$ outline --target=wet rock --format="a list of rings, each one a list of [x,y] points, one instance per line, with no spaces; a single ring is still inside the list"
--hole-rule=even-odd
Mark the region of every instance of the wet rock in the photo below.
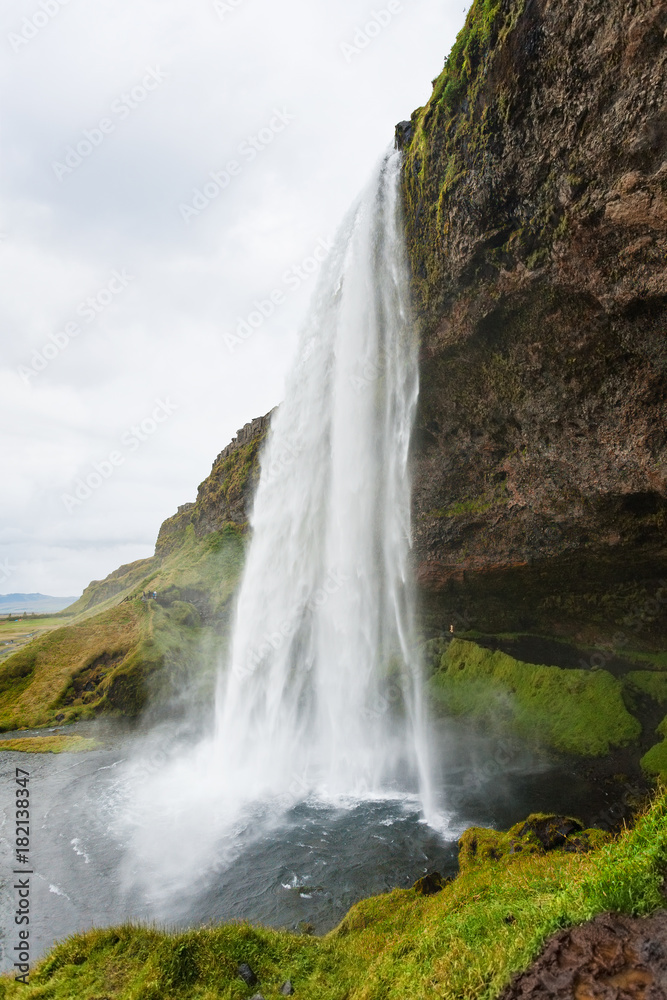
[[[589,1000],[659,1000],[664,997],[667,980],[667,911],[661,911],[649,918],[631,918],[616,914],[603,914],[586,924],[557,934],[548,942],[541,955],[528,970],[515,978],[503,994],[501,1000],[569,1000],[573,997]]]
[[[414,134],[398,125],[396,145],[406,142],[404,174],[405,217],[420,329],[420,398],[414,437],[413,524],[423,620],[434,636],[460,617],[480,634],[514,633],[580,637],[586,645],[607,645],[619,622],[630,619],[642,649],[664,650],[667,618],[640,610],[658,593],[665,570],[663,536],[652,526],[667,515],[665,484],[667,440],[662,432],[667,341],[664,336],[667,295],[667,134],[664,97],[667,81],[667,8],[662,0],[628,4],[622,0],[539,0],[506,0],[480,47],[482,16],[462,33],[458,49],[426,108],[416,111]],[[643,498],[655,497],[656,515],[642,509]]]
[[[246,963],[240,963],[237,968],[238,976],[244,981],[247,986],[251,988],[257,985],[260,981],[250,966]]]
[[[416,881],[413,887],[418,894],[428,896],[436,894],[443,890],[448,881],[443,879],[439,872],[434,872],[422,877]]]
[[[265,999],[262,994],[258,993],[251,998],[251,1000],[265,1000]]]
[[[55,719],[56,722],[60,722],[64,720],[66,716],[62,713],[56,716]]]
[[[413,131],[413,127],[411,121],[403,121],[397,124],[395,130],[395,148],[401,150],[407,147],[412,139]]]
[[[290,980],[286,980],[282,985],[280,991],[281,995],[286,996],[290,996],[294,995],[294,989]]]
[[[523,837],[532,835],[536,838],[545,851],[548,851],[567,846],[575,846],[571,835],[581,833],[584,829],[582,824],[576,819],[554,815],[542,816],[532,814],[518,832],[519,836]]]

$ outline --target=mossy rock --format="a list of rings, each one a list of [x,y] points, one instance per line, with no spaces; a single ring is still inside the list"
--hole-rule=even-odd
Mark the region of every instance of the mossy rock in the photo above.
[[[427,874],[416,881],[413,887],[415,891],[418,895],[427,896],[435,895],[443,890],[452,880],[443,878],[438,871]]]
[[[663,784],[667,784],[667,716],[656,729],[657,734],[663,737],[663,740],[648,751],[641,760],[641,766],[645,773],[652,777],[656,777],[661,780]]]
[[[473,827],[465,831],[459,842],[459,863],[461,872],[475,866],[499,861],[504,857],[521,854],[544,854],[552,851],[575,852],[584,852],[595,849],[611,838],[603,830],[591,829],[586,830],[578,819],[552,814],[531,814],[526,820],[516,824],[506,833],[487,828]]]

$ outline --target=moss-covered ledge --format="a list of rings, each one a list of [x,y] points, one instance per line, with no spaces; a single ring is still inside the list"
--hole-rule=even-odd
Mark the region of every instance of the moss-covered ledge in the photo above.
[[[613,749],[637,743],[642,731],[641,723],[625,707],[623,682],[604,670],[567,670],[556,667],[522,662],[500,651],[492,651],[466,640],[454,639],[441,655],[428,685],[434,703],[444,713],[504,727],[531,743],[579,757],[602,757]]]

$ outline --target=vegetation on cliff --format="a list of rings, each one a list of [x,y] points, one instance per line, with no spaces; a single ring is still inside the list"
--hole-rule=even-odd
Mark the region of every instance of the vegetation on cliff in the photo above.
[[[471,642],[455,639],[443,654],[439,668],[431,679],[430,688],[436,700],[452,715],[462,715],[500,727],[506,726],[529,741],[579,756],[600,756],[608,753],[611,748],[637,742],[642,726],[627,710],[623,701],[623,684],[605,671],[564,670],[557,667],[522,663],[500,651],[491,652]]]
[[[594,830],[589,844],[581,844],[582,834],[563,835],[560,846],[542,847],[530,831],[548,830],[549,818],[532,817],[526,832],[515,830],[512,838],[489,831],[469,831],[463,839],[461,873],[439,893],[427,897],[412,890],[397,890],[356,904],[336,929],[322,939],[236,924],[170,934],[130,925],[78,935],[57,946],[32,972],[29,987],[0,979],[0,998],[18,998],[148,1000],[244,1000],[259,989],[268,1000],[280,996],[281,985],[289,978],[297,996],[309,1000],[419,1000],[426,995],[451,1000],[467,997],[494,1000],[515,973],[527,968],[552,933],[609,911],[645,916],[665,905],[662,891],[667,855],[667,799],[662,795],[632,828],[611,839]],[[259,978],[259,986],[251,989],[238,977],[238,963],[248,963]],[[472,850],[473,839],[485,833],[496,846],[491,850]]]
[[[407,238],[422,342],[414,492],[415,545],[427,628],[445,631],[455,615],[483,633],[526,631],[649,653],[664,650],[667,634],[665,607],[667,496],[667,438],[664,432],[667,280],[667,135],[664,100],[667,83],[667,10],[654,0],[594,0],[585,7],[574,0],[476,0],[428,102],[396,134],[404,152],[403,184]]]
[[[268,428],[268,418],[261,418],[239,432],[239,438],[216,459],[210,476],[200,487],[196,503],[185,505],[161,527],[154,556],[119,568],[102,581],[93,581],[76,603],[57,617],[63,626],[38,636],[0,665],[0,730],[51,726],[108,714],[136,717],[150,704],[162,710],[195,700],[205,700],[213,686],[216,657],[224,645],[230,619],[233,596],[239,580],[243,562],[248,512],[258,472],[258,453]]]

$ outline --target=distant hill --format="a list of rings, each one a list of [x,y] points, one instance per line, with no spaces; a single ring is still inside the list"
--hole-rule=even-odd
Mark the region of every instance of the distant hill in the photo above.
[[[62,597],[49,596],[37,593],[38,594],[18,594],[0,595],[0,615],[27,612],[51,613],[60,611],[66,608],[78,599],[78,596]]]

